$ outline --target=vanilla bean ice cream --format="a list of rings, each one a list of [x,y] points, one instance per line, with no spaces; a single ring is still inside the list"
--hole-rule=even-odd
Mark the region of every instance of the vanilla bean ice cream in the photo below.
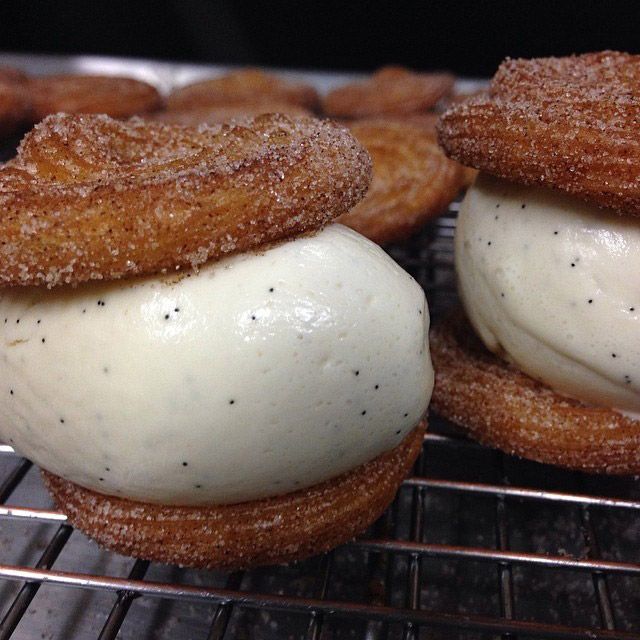
[[[40,466],[68,480],[97,491],[143,501],[191,505],[245,501],[280,494],[311,486],[354,468],[397,446],[421,419],[430,400],[433,378],[427,340],[429,317],[422,288],[377,246],[341,225],[332,225],[315,235],[299,237],[257,253],[242,254],[204,265],[198,273],[176,276],[158,276],[56,289],[14,288],[0,291],[1,364],[0,430],[3,438]],[[620,365],[629,355],[620,350]]]

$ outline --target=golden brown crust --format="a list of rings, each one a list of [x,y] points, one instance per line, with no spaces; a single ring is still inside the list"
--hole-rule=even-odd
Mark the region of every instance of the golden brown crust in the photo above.
[[[380,69],[365,81],[347,84],[337,88],[328,93],[323,102],[323,111],[330,116],[340,118],[359,118],[382,115],[415,113],[428,110],[453,89],[455,77],[447,73],[416,73],[404,68],[395,66],[388,66]]]
[[[290,117],[313,116],[312,112],[300,106],[284,102],[266,101],[262,102],[212,106],[208,107],[198,107],[190,109],[164,111],[153,114],[146,119],[154,121],[185,126],[198,126],[202,124],[213,125],[231,121],[244,120],[268,113],[279,113]]]
[[[292,561],[327,551],[350,540],[376,520],[393,499],[398,487],[411,468],[421,449],[426,423],[422,423],[395,449],[339,477],[307,489],[277,497],[232,505],[205,507],[175,507],[135,502],[94,492],[43,471],[44,480],[56,503],[73,525],[106,548],[123,554],[160,562],[212,569],[237,569]]]
[[[416,232],[426,221],[443,211],[456,196],[462,185],[462,171],[460,165],[446,158],[433,139],[430,133],[423,128],[386,120],[364,120],[355,122],[349,127],[352,133],[371,155],[373,162],[373,179],[369,191],[363,200],[338,220],[378,243],[383,244],[401,240]]]
[[[397,124],[414,126],[423,129],[426,134],[435,142],[437,142],[437,131],[436,126],[439,120],[439,114],[432,112],[426,112],[422,113],[414,113],[403,115],[386,115],[374,118],[375,120],[388,122]],[[345,121],[345,126],[350,126],[354,121]]]
[[[289,103],[316,112],[319,106],[319,97],[315,88],[306,84],[288,81],[275,75],[264,72],[258,69],[248,68],[233,73],[196,82],[177,89],[168,97],[167,106],[170,110],[185,110],[200,107],[246,103],[254,104],[265,101]]]
[[[433,112],[425,112],[423,113],[414,113],[401,116],[396,115],[382,116],[376,119],[407,125],[415,126],[422,129],[433,141],[437,143],[437,124],[440,118],[440,114]],[[478,173],[476,169],[456,163],[461,167],[461,188],[470,186],[475,180]],[[345,126],[349,126],[353,121],[344,121]]]
[[[74,114],[105,114],[115,118],[124,118],[157,110],[162,106],[162,100],[157,90],[152,86],[144,82],[130,78],[113,76],[73,75],[54,75],[30,78],[26,85],[32,101],[32,122],[38,122],[48,115],[59,112]]]
[[[460,165],[462,168],[462,184],[465,188],[470,186],[474,183],[477,176],[479,172],[476,169],[462,165]]]
[[[368,188],[372,169],[368,154],[346,130],[333,123],[274,115],[261,116],[247,123],[194,129],[135,120],[123,123],[104,116],[71,116],[60,114],[48,117],[23,139],[16,158],[0,168],[0,238],[0,283],[6,285],[56,285],[178,270],[317,229],[358,203]]]
[[[433,410],[467,430],[476,440],[509,453],[541,462],[594,473],[627,474],[640,474],[640,423],[610,409],[590,407],[560,395],[511,366],[486,350],[460,311],[436,324],[431,333],[431,352],[436,376],[431,405]]]
[[[632,215],[640,215],[640,141],[637,134],[640,117],[640,57],[614,52],[602,52],[569,57],[526,60],[508,60],[501,65],[486,96],[477,97],[453,107],[444,114],[439,125],[439,139],[448,155],[464,164],[517,183],[545,186],[563,191],[596,205]]]

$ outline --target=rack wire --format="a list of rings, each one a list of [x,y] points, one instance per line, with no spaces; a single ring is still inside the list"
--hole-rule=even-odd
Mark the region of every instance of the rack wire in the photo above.
[[[8,638],[201,638],[205,639],[274,638],[395,640],[570,638],[640,639],[640,486],[634,478],[595,478],[516,459],[472,443],[436,416],[432,415],[422,454],[387,513],[359,539],[328,554],[296,564],[228,574],[181,569],[125,558],[102,550],[68,525],[64,515],[52,509],[35,468],[5,445],[0,448],[0,640]],[[392,256],[422,283],[435,319],[455,302],[452,247],[456,204],[409,243],[389,249]]]

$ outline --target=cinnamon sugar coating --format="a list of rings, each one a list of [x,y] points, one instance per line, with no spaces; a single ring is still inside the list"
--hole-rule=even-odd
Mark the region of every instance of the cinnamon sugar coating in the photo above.
[[[418,230],[429,219],[442,212],[455,197],[463,184],[462,167],[445,156],[438,147],[430,131],[423,127],[383,119],[358,121],[350,125],[351,132],[370,154],[373,161],[373,179],[366,197],[350,211],[342,216],[339,221],[380,244],[402,240]]]
[[[378,70],[367,80],[355,83],[350,83],[335,89],[328,93],[323,102],[323,110],[329,116],[341,118],[358,118],[394,114],[406,114],[425,111],[431,108],[444,96],[452,91],[455,78],[449,73],[416,73],[399,66],[387,66]]]
[[[528,459],[593,473],[626,474],[640,474],[640,423],[609,408],[588,407],[577,401],[560,395],[490,353],[479,340],[462,312],[458,311],[436,325],[431,331],[430,346],[436,377],[431,406],[437,413],[459,425],[480,442]]]
[[[177,89],[168,97],[167,106],[170,110],[186,110],[196,108],[247,103],[254,104],[261,102],[281,102],[295,105],[316,112],[319,106],[319,96],[314,87],[301,83],[289,81],[272,74],[266,73],[258,69],[248,68],[225,75],[196,82]]]
[[[263,115],[242,125],[189,128],[134,120],[122,123],[106,116],[58,114],[47,118],[22,139],[16,158],[0,168],[0,285],[61,285],[194,268],[205,262],[317,229],[349,209],[363,197],[371,180],[371,163],[368,154],[346,130],[335,124],[309,118],[293,119],[277,115]]]
[[[465,164],[513,182],[550,187],[566,192],[598,206],[613,209],[623,214],[640,215],[640,140],[637,134],[640,121],[640,56],[606,51],[569,57],[526,60],[507,60],[501,65],[492,82],[488,93],[451,108],[443,115],[439,125],[439,141],[449,156]]]
[[[396,448],[345,474],[307,489],[272,498],[237,504],[202,507],[165,506],[131,501],[95,492],[43,471],[43,478],[56,503],[73,525],[105,547],[122,554],[159,562],[202,568],[231,570],[292,561],[327,551],[352,539],[378,518],[393,499],[400,484],[410,470],[422,447],[426,423],[422,423]]]
[[[106,114],[115,118],[125,118],[159,109],[163,104],[158,92],[153,86],[141,81],[126,77],[65,74],[34,77],[29,79],[26,85],[32,102],[32,122],[38,122],[47,115],[59,112],[75,114]]]

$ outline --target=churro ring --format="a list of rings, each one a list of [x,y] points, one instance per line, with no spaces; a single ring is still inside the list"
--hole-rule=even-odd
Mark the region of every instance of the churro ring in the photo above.
[[[640,56],[614,52],[602,52],[562,58],[548,58],[529,60],[508,60],[501,65],[486,97],[479,97],[453,107],[444,114],[439,125],[439,139],[448,155],[462,163],[513,182],[549,187],[568,193],[598,206],[614,209],[623,214],[640,215],[640,143],[637,134],[640,117]]]
[[[339,87],[329,92],[323,102],[323,110],[329,116],[341,118],[359,118],[389,114],[405,114],[426,111],[432,107],[452,90],[454,85],[454,77],[447,73],[416,73],[404,68],[395,66],[388,66],[380,69],[368,79],[362,82],[352,83]]]
[[[434,142],[437,142],[437,124],[439,120],[439,114],[434,112],[425,112],[423,113],[414,113],[403,115],[390,115],[377,117],[374,119],[394,123],[414,126],[424,130]],[[347,127],[352,122],[347,122]]]
[[[9,81],[0,80],[0,136],[8,135],[14,132],[27,122],[30,112],[30,102],[26,93],[20,83]]]
[[[594,473],[625,474],[640,474],[640,423],[611,409],[586,406],[579,402],[556,393],[489,352],[476,336],[463,313],[459,311],[438,323],[432,330],[430,338],[431,352],[436,375],[431,407],[439,414],[464,428],[474,439],[512,454],[542,462]]]
[[[50,114],[61,112],[76,114],[106,114],[115,118],[124,118],[157,110],[162,106],[162,101],[158,92],[154,87],[144,82],[127,77],[80,75],[51,75],[28,79],[27,87],[31,97],[33,122],[37,122]]]
[[[297,492],[245,503],[204,507],[167,506],[132,501],[95,492],[43,471],[44,480],[56,503],[73,525],[105,547],[118,553],[154,561],[202,568],[231,570],[292,561],[327,551],[352,539],[377,519],[392,501],[401,482],[410,470],[422,447],[426,423],[421,423],[394,449],[336,478]]]
[[[380,244],[389,243],[403,239],[415,232],[429,219],[442,212],[455,197],[462,185],[462,171],[460,165],[446,158],[433,139],[430,133],[423,128],[385,120],[356,121],[349,127],[352,133],[371,155],[373,162],[373,179],[369,191],[363,200],[350,211],[342,216],[339,221]]]
[[[433,141],[437,143],[437,124],[441,115],[434,112],[426,112],[422,113],[417,113],[407,114],[403,116],[386,116],[381,119],[391,122],[414,126],[422,129]],[[477,175],[478,171],[471,167],[460,165],[462,174],[460,186],[463,188],[471,185],[474,181]]]
[[[258,69],[248,68],[233,73],[196,82],[177,89],[168,97],[167,106],[170,110],[185,110],[194,108],[245,103],[254,104],[262,102],[282,102],[295,105],[313,111],[318,111],[319,97],[317,91],[311,85],[288,81],[272,74],[266,73]]]
[[[31,108],[29,97],[25,89],[26,75],[21,71],[12,67],[4,66],[0,66],[0,136],[8,135],[13,133],[28,122]]]
[[[334,123],[309,118],[295,120],[276,115],[263,115],[243,125],[189,128],[133,120],[121,123],[106,116],[73,116],[60,114],[48,117],[23,138],[16,158],[0,168],[0,206],[5,213],[0,220],[0,283],[7,285],[56,285],[173,271],[237,252],[244,252],[318,228],[351,208],[365,194],[371,177],[370,157],[346,130]]]
[[[19,84],[26,82],[27,76],[24,72],[16,68],[8,66],[0,66],[0,82],[12,83]]]
[[[232,121],[249,119],[267,113],[277,113],[292,117],[313,116],[312,112],[300,106],[284,102],[264,101],[266,102],[231,104],[206,107],[198,107],[190,109],[164,111],[153,114],[148,118],[153,121],[186,126],[198,126],[202,124],[212,125]]]

